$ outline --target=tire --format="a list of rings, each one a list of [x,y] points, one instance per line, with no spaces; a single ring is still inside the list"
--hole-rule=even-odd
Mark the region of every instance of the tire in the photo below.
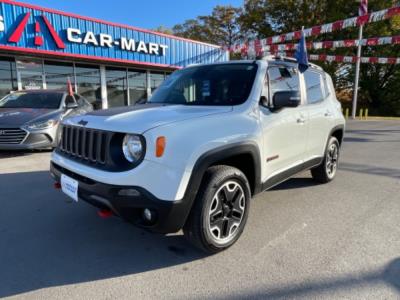
[[[214,254],[224,250],[233,245],[240,237],[244,229],[248,216],[251,196],[249,184],[245,175],[238,169],[228,166],[212,166],[206,171],[188,219],[183,229],[185,237],[195,246],[201,250],[209,254]]]
[[[314,180],[320,183],[327,183],[331,181],[335,178],[337,171],[339,160],[340,149],[340,145],[336,137],[331,136],[329,140],[325,151],[325,155],[323,161],[318,167],[311,169],[311,173]]]

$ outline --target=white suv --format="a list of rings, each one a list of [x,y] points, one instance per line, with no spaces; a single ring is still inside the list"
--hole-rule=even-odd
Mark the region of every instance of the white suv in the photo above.
[[[242,233],[246,222],[252,197],[280,183],[301,171],[310,169],[314,179],[325,184],[335,177],[345,124],[340,105],[336,98],[331,78],[319,67],[312,65],[301,75],[294,60],[279,58],[272,58],[257,61],[243,61],[193,66],[175,72],[163,83],[147,103],[94,112],[64,121],[59,146],[52,155],[51,172],[56,181],[56,185],[77,202],[79,198],[101,209],[103,213],[113,213],[137,225],[156,232],[171,233],[182,229],[187,238],[200,248],[210,253],[218,252],[232,245]]]

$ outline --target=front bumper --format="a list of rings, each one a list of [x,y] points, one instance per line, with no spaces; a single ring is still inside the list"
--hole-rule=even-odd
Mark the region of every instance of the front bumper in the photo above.
[[[185,199],[178,201],[169,201],[158,199],[148,191],[140,187],[134,186],[118,186],[98,182],[70,171],[52,162],[51,163],[50,171],[55,181],[60,182],[62,173],[78,181],[79,185],[78,192],[78,198],[100,209],[110,209],[116,214],[129,222],[152,231],[162,233],[173,233],[179,231],[184,225],[187,216],[191,207],[191,201],[185,201]],[[153,222],[149,223],[144,220],[142,216],[144,208],[150,209],[155,214],[155,218]],[[137,190],[138,195],[132,196],[120,196],[119,191],[128,190]]]
[[[51,129],[41,131],[33,132],[26,132],[26,135],[21,142],[17,144],[7,143],[7,141],[0,141],[0,150],[26,150],[41,149],[52,148],[56,146],[56,129],[50,128]]]

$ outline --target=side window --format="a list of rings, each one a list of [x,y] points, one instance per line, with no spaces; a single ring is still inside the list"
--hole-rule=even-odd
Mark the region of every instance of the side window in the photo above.
[[[271,67],[268,69],[269,93],[269,97],[271,104],[273,96],[276,92],[283,91],[300,91],[299,76],[298,72],[296,68],[282,67]]]
[[[324,81],[322,77],[319,73],[312,71],[306,71],[304,74],[305,81],[307,93],[307,102],[308,104],[312,104],[317,103],[322,101],[327,97],[326,92],[324,85]]]

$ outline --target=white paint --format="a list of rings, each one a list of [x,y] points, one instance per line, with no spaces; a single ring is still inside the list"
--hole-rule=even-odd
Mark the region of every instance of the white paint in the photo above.
[[[5,30],[4,17],[2,16],[0,16],[0,32],[4,32]]]
[[[103,34],[100,34],[100,46],[105,47],[113,48],[111,47],[113,47],[113,39],[111,35],[105,34],[101,33]]]
[[[85,34],[85,36],[83,40],[83,44],[92,44],[96,46],[100,45],[99,44],[96,38],[96,37],[93,32],[89,31]]]
[[[148,52],[147,46],[145,42],[143,41],[141,41],[138,43],[137,52],[142,52],[147,54]]]
[[[68,41],[75,43],[82,43],[82,38],[80,37],[81,33],[82,32],[78,29],[72,28],[68,28],[67,31],[67,37]]]

